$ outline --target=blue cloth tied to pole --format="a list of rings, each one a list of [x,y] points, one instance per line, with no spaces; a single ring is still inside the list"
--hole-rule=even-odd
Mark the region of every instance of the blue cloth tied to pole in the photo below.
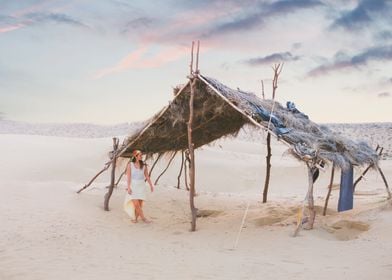
[[[283,134],[288,133],[291,129],[285,127],[281,120],[279,119],[274,115],[263,108],[259,106],[254,105],[255,110],[255,114],[252,116],[258,121],[262,121],[260,120],[266,121],[270,121],[271,119],[271,123],[274,125],[276,134],[279,135]]]
[[[354,192],[353,183],[353,167],[354,166],[350,165],[350,168],[346,170],[342,170],[341,174],[340,191],[338,205],[338,212],[349,210],[353,209],[353,196]]]

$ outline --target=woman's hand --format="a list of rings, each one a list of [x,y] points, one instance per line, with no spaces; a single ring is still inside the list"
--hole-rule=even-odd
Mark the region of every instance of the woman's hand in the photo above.
[[[150,186],[151,192],[155,191],[154,190],[154,187],[152,186]]]
[[[132,190],[129,188],[127,191],[130,196],[132,194]]]

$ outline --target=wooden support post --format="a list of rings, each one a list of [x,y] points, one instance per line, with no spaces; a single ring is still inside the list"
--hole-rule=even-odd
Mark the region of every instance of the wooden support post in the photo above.
[[[181,151],[181,165],[179,173],[177,180],[178,180],[177,185],[177,189],[181,188],[180,187],[180,180],[182,173],[182,172],[184,165],[184,151]]]
[[[313,227],[314,222],[316,213],[315,212],[314,208],[313,187],[313,174],[312,169],[309,163],[307,163],[308,171],[308,183],[309,185],[307,194],[303,202],[302,208],[300,210],[298,214],[297,221],[297,225],[293,235],[295,237],[303,226],[303,224],[307,223],[307,226],[303,229],[312,229]],[[307,201],[309,214],[308,220],[304,219],[305,213],[306,203]]]
[[[113,155],[112,161],[112,165],[111,180],[108,192],[105,194],[104,205],[104,210],[109,211],[109,201],[112,194],[115,182],[115,171],[117,158],[116,156],[119,143],[119,139],[117,138],[113,138],[113,151],[112,155]]]
[[[189,109],[188,134],[188,141],[190,161],[190,189],[189,196],[190,200],[191,218],[191,231],[196,231],[196,222],[197,210],[194,205],[195,187],[195,162],[194,149],[194,145],[192,141],[192,136],[193,112],[194,95],[195,91],[196,79],[195,77],[190,77],[191,82],[190,86],[191,86],[190,94]]]
[[[267,201],[268,190],[270,178],[271,162],[271,135],[268,131],[267,138],[267,147],[266,166],[266,174],[264,187],[263,194],[263,203],[266,203]]]
[[[325,201],[325,203],[323,211],[323,216],[327,215],[326,214],[328,203],[332,189],[333,182],[334,178],[335,164],[336,163],[333,163],[332,168],[330,182],[328,187],[328,191]]]
[[[166,172],[174,158],[177,153],[177,151],[176,151],[171,158],[168,163],[166,167],[157,178],[154,183],[155,186],[158,182],[161,176]]]

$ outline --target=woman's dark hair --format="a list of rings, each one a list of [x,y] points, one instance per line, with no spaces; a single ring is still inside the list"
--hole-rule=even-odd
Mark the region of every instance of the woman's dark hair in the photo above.
[[[143,160],[139,160],[139,164],[142,169],[145,165],[146,165]],[[135,163],[136,161],[136,157],[132,157],[131,162]]]

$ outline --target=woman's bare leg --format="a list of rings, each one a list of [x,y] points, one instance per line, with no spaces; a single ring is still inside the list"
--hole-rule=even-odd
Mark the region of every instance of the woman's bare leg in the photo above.
[[[151,221],[145,218],[144,214],[142,209],[144,201],[143,200],[139,200],[140,210],[142,215],[140,215],[140,216],[145,223],[150,223]]]
[[[138,219],[138,218],[140,215],[140,205],[139,200],[132,200],[133,206],[134,204],[135,212],[135,219],[131,221],[134,222],[136,223]]]

